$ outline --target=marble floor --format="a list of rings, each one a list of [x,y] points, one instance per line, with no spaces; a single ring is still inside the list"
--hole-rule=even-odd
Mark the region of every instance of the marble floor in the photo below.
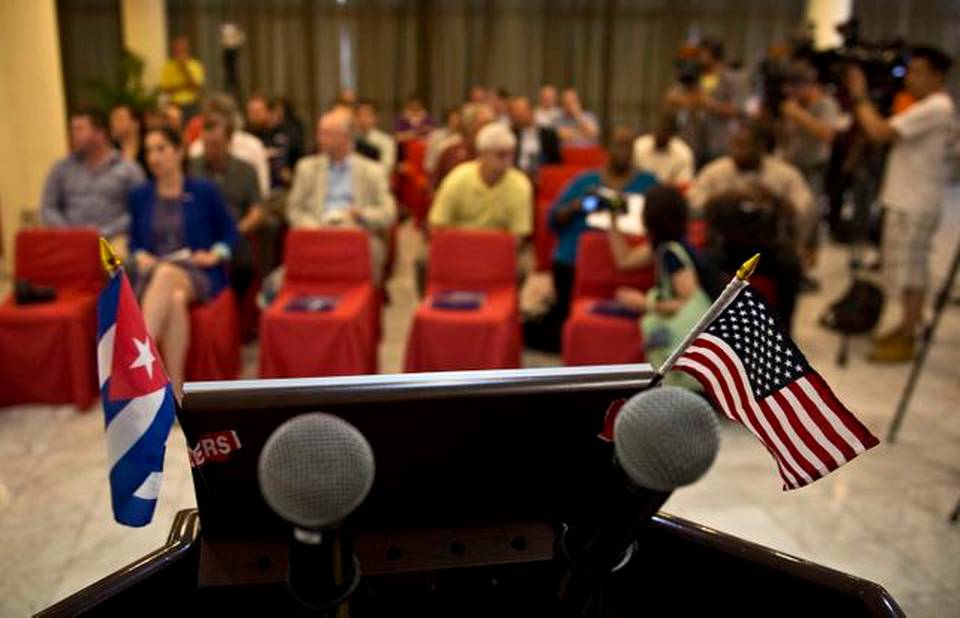
[[[960,306],[949,306],[897,444],[883,444],[810,487],[784,494],[772,461],[759,443],[737,426],[724,426],[719,460],[705,478],[695,485],[677,492],[664,509],[731,534],[883,584],[912,617],[960,617],[960,526],[948,524],[947,517],[960,495]],[[175,512],[195,505],[184,440],[176,426],[169,440],[164,479],[154,522],[139,530],[116,525],[111,516],[101,412],[98,407],[83,412],[67,407],[25,406],[0,410],[0,617],[30,615],[162,545]],[[854,342],[848,367],[840,368],[833,363],[838,338],[816,326],[816,319],[828,302],[847,285],[846,252],[838,247],[826,247],[817,273],[824,286],[820,292],[802,297],[795,334],[801,348],[840,396],[878,436],[884,435],[906,377],[906,366],[882,367],[865,363],[866,341]],[[402,229],[398,272],[390,284],[392,302],[385,314],[385,337],[380,352],[384,372],[399,371],[415,298],[410,265],[421,240],[408,225]],[[954,194],[933,255],[935,281],[941,282],[960,235],[960,195]],[[524,360],[528,366],[558,364],[556,356],[527,353]],[[245,371],[252,376],[257,351],[253,345],[245,350]]]

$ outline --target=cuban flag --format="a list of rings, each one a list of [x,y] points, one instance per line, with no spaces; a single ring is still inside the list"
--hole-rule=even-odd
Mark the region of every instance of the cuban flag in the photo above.
[[[98,364],[101,395],[105,416],[112,505],[116,522],[130,526],[144,526],[152,520],[160,489],[166,441],[174,419],[174,395],[153,340],[148,334],[142,314],[127,277],[122,270],[118,270],[100,295],[98,302]]]

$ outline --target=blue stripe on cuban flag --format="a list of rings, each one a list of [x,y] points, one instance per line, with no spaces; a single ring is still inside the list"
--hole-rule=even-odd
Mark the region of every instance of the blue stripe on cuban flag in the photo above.
[[[98,362],[101,396],[105,416],[112,505],[116,522],[130,526],[143,526],[151,522],[156,507],[161,482],[166,440],[173,422],[174,414],[173,392],[165,376],[155,383],[157,387],[136,396],[122,398],[110,397],[113,371],[145,371],[143,367],[129,367],[124,363],[118,367],[115,357],[116,347],[123,342],[116,342],[118,318],[137,325],[145,332],[142,316],[135,302],[126,311],[136,311],[136,315],[118,316],[122,294],[132,295],[125,275],[121,270],[110,280],[98,299]],[[164,372],[157,358],[151,371]]]

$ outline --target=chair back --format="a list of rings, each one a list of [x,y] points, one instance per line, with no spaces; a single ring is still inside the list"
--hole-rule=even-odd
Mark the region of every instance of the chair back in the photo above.
[[[562,148],[561,157],[565,164],[568,165],[583,167],[599,167],[605,165],[607,160],[607,153],[601,146],[568,146]]]
[[[428,286],[432,288],[470,290],[480,290],[517,285],[516,240],[507,232],[484,230],[448,230],[434,231],[431,240],[428,273]]]
[[[580,237],[575,268],[573,299],[586,297],[601,298],[612,298],[617,287],[626,286],[644,290],[653,287],[655,280],[654,269],[652,265],[644,268],[627,271],[618,270],[615,265],[606,233],[596,232],[586,232]],[[626,236],[631,246],[645,243],[647,239],[637,236]]]
[[[69,291],[97,293],[105,284],[105,275],[99,255],[98,233],[94,228],[84,229],[29,229],[20,231],[17,235],[15,246],[15,278],[26,279],[36,285],[51,286],[60,291]]]
[[[583,167],[570,165],[545,165],[540,167],[537,173],[537,199],[552,202],[560,193],[564,187],[574,176],[583,171]]]
[[[285,285],[328,283],[359,283],[372,281],[371,261],[369,239],[365,231],[357,229],[295,229],[288,232],[285,245],[284,260],[286,271]]]

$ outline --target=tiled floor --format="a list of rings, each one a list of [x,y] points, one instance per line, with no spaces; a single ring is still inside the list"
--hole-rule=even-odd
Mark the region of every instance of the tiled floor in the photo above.
[[[899,440],[894,446],[885,443],[825,479],[796,492],[783,493],[771,459],[753,438],[735,426],[724,427],[721,456],[703,481],[672,496],[665,510],[739,536],[879,582],[889,589],[911,616],[960,616],[960,526],[948,524],[946,517],[960,495],[960,310],[953,304],[947,311]],[[165,474],[155,522],[140,530],[115,525],[110,513],[101,412],[97,408],[81,413],[66,407],[33,406],[0,410],[0,616],[23,616],[42,608],[126,564],[163,543],[175,511],[195,504],[183,437],[176,427],[169,441]],[[796,333],[799,344],[839,394],[878,435],[884,434],[907,373],[904,367],[877,367],[864,362],[866,342],[855,342],[848,367],[841,369],[833,363],[837,339],[815,325],[817,316],[846,284],[846,254],[835,247],[824,252],[819,271],[824,291],[801,299]],[[421,241],[411,229],[403,229],[398,274],[390,285],[392,302],[385,315],[385,340],[381,348],[381,366],[386,372],[399,371],[414,297],[410,263]],[[960,196],[954,195],[935,250],[935,281],[941,281],[960,234]],[[557,357],[527,353],[526,365],[557,364]],[[248,372],[253,370],[256,349],[245,350]]]

